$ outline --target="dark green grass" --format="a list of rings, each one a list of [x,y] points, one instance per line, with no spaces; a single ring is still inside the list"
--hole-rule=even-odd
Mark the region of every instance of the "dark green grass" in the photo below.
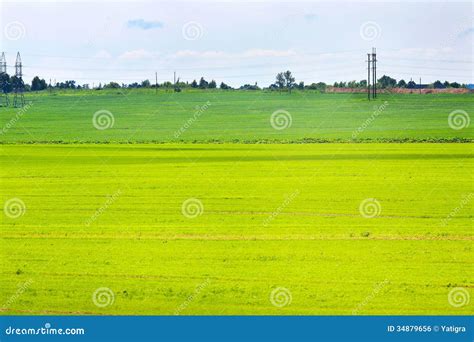
[[[255,91],[185,91],[181,93],[160,91],[156,96],[154,90],[107,90],[103,91],[73,91],[57,93],[27,93],[26,100],[31,104],[23,112],[10,108],[0,108],[0,120],[2,127],[0,141],[4,143],[27,142],[185,142],[314,142],[343,141],[450,141],[469,140],[474,137],[472,125],[456,131],[448,126],[448,114],[455,110],[462,110],[472,114],[474,107],[474,94],[429,94],[425,95],[411,94],[383,94],[375,101],[368,102],[364,94],[321,94],[313,92],[300,92],[286,93]],[[98,130],[91,124],[94,113],[100,110],[108,110],[114,115],[114,126],[105,130]],[[272,112],[283,109],[289,112],[292,119],[291,127],[277,131],[269,124]],[[185,128],[182,133],[176,134],[181,128]],[[192,123],[185,127],[191,118]],[[195,113],[204,106],[200,113]]]

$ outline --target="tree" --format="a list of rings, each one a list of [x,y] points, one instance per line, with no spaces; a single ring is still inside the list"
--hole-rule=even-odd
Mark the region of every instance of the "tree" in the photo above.
[[[450,87],[455,88],[459,88],[462,86],[457,82],[452,82],[451,84],[450,82]]]
[[[208,88],[213,89],[215,89],[217,86],[215,80],[212,80],[210,83],[209,81]]]
[[[284,73],[281,72],[276,75],[276,83],[281,93],[281,91],[285,85],[285,78]]]
[[[287,88],[289,92],[291,92],[291,88],[293,87],[295,83],[295,79],[292,74],[291,71],[287,70],[287,71],[283,73],[283,74],[285,81],[286,88]]]
[[[397,83],[396,79],[390,77],[385,75],[384,75],[378,80],[378,84],[380,84],[380,87],[383,88],[388,88],[395,87]]]
[[[405,88],[407,85],[407,83],[402,79],[397,83],[397,87],[401,88]]]
[[[416,87],[416,83],[414,81],[410,80],[407,85],[406,88],[411,89],[417,88]]]
[[[120,84],[119,84],[116,82],[110,82],[110,83],[105,85],[104,88],[106,88],[117,89],[121,87]]]
[[[307,85],[307,89],[313,90],[317,90],[321,92],[325,92],[327,85],[323,82],[319,82],[317,83],[313,83],[308,86]]]
[[[260,90],[260,89],[257,84],[256,82],[255,85],[246,84],[240,87],[239,89],[246,90]]]
[[[433,83],[433,87],[436,89],[440,89],[444,88],[444,86],[442,82],[438,80]]]
[[[199,83],[199,88],[204,89],[208,87],[208,83],[202,76]]]
[[[227,90],[227,89],[231,89],[232,88],[223,82],[221,82],[220,87],[220,89]]]
[[[151,85],[150,81],[147,78],[145,81],[144,79],[141,83],[141,87],[145,88],[149,88]]]
[[[359,87],[364,88],[368,87],[367,86],[367,80],[363,79],[365,80],[361,80],[359,83]]]
[[[10,76],[6,73],[1,73],[0,76],[0,92],[7,93],[12,91],[12,88]]]
[[[357,88],[358,86],[358,85],[357,81],[353,80],[354,81],[349,81],[348,83],[348,87],[352,89]]]
[[[46,81],[43,79],[41,79],[37,76],[35,76],[32,81],[31,88],[32,91],[40,91],[46,89],[47,87]]]
[[[24,86],[24,82],[21,77],[13,76],[10,79],[10,81],[12,89],[19,88],[23,88]]]
[[[303,81],[299,82],[299,83],[297,87],[299,90],[304,90],[305,86]]]
[[[198,86],[197,82],[195,81],[197,80],[193,80],[192,84],[191,82],[191,87],[193,88],[197,88]]]

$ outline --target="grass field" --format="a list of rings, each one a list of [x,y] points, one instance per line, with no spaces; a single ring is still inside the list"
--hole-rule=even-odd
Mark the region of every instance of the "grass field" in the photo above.
[[[464,314],[473,312],[472,306],[454,307],[448,303],[448,292],[455,287],[473,288],[472,258],[472,152],[467,144],[418,144],[200,145],[166,145],[28,145],[4,146],[2,150],[3,179],[2,200],[17,197],[25,203],[26,211],[18,218],[5,217],[2,233],[2,301],[9,304],[3,312],[12,313],[195,314]],[[111,288],[115,297],[113,304],[103,308],[95,306],[91,298],[95,290],[102,287]],[[276,289],[290,295],[292,300],[282,308],[271,304],[271,292]],[[377,214],[374,218],[359,205],[370,197],[378,200]],[[202,206],[201,215],[194,217],[191,208],[182,210],[183,201],[195,198]],[[15,301],[9,302],[21,286],[26,287]]]
[[[472,301],[457,306],[458,296],[469,296],[474,286],[473,249],[473,153],[472,142],[473,127],[464,121],[462,129],[453,129],[448,117],[455,110],[473,114],[474,95],[381,95],[377,101],[368,102],[363,94],[343,94],[240,92],[211,91],[174,93],[143,91],[101,91],[27,94],[28,105],[24,109],[0,108],[2,182],[0,192],[3,208],[0,249],[0,314],[181,314],[474,314]],[[271,120],[273,112],[280,110],[292,123]],[[93,121],[94,112],[107,110],[105,121]],[[325,141],[325,144],[287,144],[287,142]]]
[[[460,130],[454,130],[448,124],[449,114],[455,110],[474,111],[474,94],[459,94],[397,95],[383,94],[375,101],[367,101],[365,94],[321,94],[313,92],[295,92],[291,94],[271,92],[233,91],[216,91],[175,93],[162,91],[157,95],[151,90],[125,90],[120,91],[92,91],[78,92],[27,94],[27,100],[33,103],[18,115],[19,110],[0,108],[0,119],[3,124],[0,136],[0,142],[48,142],[52,141],[75,142],[138,142],[195,141],[206,142],[213,139],[222,142],[244,141],[316,139],[333,140],[453,139],[458,138],[473,139],[474,135],[472,125]],[[92,122],[94,113],[102,110],[108,110],[113,117],[113,126],[103,130],[96,129]],[[271,123],[271,114],[278,110],[286,110],[289,114],[292,125],[280,130],[274,129]]]

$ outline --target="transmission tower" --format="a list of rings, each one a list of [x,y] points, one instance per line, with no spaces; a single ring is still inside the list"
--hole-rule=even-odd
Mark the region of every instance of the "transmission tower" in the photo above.
[[[22,107],[25,105],[24,92],[24,83],[22,77],[22,64],[20,54],[18,51],[15,64],[15,78],[13,83],[14,93],[13,106],[16,107]]]
[[[7,66],[6,61],[5,54],[3,51],[2,54],[0,58],[0,106],[8,106],[9,104],[9,99],[7,91],[9,80],[9,78],[7,74]]]
[[[372,89],[373,95],[372,93],[373,98],[376,98],[377,96],[377,87],[376,68],[376,64],[377,60],[376,55],[376,49],[374,48],[372,48],[372,67],[373,85]]]
[[[376,85],[377,81],[376,74],[376,64],[377,60],[376,55],[376,49],[372,47],[372,54],[368,53],[367,56],[367,64],[368,62],[367,69],[368,72],[367,77],[367,91],[368,99],[369,101],[371,97],[371,95],[374,100],[377,96],[377,89]],[[371,72],[372,70],[372,74],[371,76]]]

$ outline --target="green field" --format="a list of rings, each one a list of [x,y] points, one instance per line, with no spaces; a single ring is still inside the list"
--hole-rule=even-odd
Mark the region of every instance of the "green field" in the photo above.
[[[321,94],[313,92],[295,92],[291,94],[274,92],[226,91],[185,92],[177,93],[160,91],[156,96],[153,90],[122,90],[118,91],[96,91],[32,94],[27,94],[26,100],[32,103],[16,121],[17,110],[0,108],[0,118],[4,128],[0,133],[0,142],[48,142],[52,141],[75,142],[142,142],[195,141],[206,142],[212,140],[224,142],[273,140],[290,141],[303,139],[342,140],[352,140],[354,132],[369,119],[369,124],[355,136],[355,140],[433,139],[474,138],[473,125],[460,130],[453,130],[448,124],[448,116],[452,111],[461,110],[472,113],[474,106],[474,94],[405,95],[383,94],[375,101],[367,101],[365,94]],[[93,114],[101,110],[108,110],[113,114],[114,125],[106,130],[97,130],[92,123]],[[291,126],[282,130],[273,129],[270,121],[272,113],[278,110],[285,110],[291,115]],[[192,124],[176,137],[175,133],[194,117]],[[15,121],[11,128],[6,127],[11,120]]]
[[[141,314],[173,314],[191,295],[195,297],[181,314],[349,314],[373,292],[378,283],[385,284],[378,294],[359,310],[361,314],[399,314],[472,313],[472,307],[454,308],[447,301],[448,290],[453,286],[472,287],[472,202],[466,205],[451,218],[449,214],[463,203],[472,188],[472,155],[463,144],[313,144],[309,145],[69,145],[9,146],[3,149],[2,162],[4,173],[2,200],[18,196],[25,203],[26,211],[20,218],[7,218],[2,232],[2,274],[1,291],[3,299],[14,294],[18,286],[32,279],[33,283],[6,312],[59,312]],[[98,309],[90,299],[98,287],[112,288],[116,296],[114,305]],[[274,307],[269,300],[271,289],[281,286],[292,292],[292,303],[284,308]],[[359,205],[365,198],[376,198],[380,204],[379,216],[367,219],[360,214]],[[203,207],[202,215],[189,219],[182,214],[182,203],[189,198],[199,199]],[[200,284],[206,285],[198,294],[194,294]]]
[[[0,196],[4,207],[0,237],[0,313],[5,314],[239,314],[303,315],[316,314],[453,314],[474,314],[473,302],[460,306],[450,304],[450,292],[459,287],[472,296],[474,283],[472,222],[474,205],[472,144],[452,142],[473,139],[472,125],[456,131],[448,125],[448,113],[458,109],[473,113],[473,95],[384,95],[375,102],[368,102],[363,95],[338,95],[309,93],[219,92],[172,93],[139,91],[123,94],[96,92],[26,95],[33,103],[21,114],[10,108],[0,108],[3,130],[0,147],[2,168]],[[103,131],[93,127],[93,113],[104,108],[114,114],[114,126]],[[278,108],[289,111],[293,124],[282,131],[271,127],[270,116]],[[355,139],[380,142],[350,143],[354,131],[386,100],[388,104]],[[207,100],[211,103],[177,140],[173,135]],[[321,144],[286,144],[274,142],[300,142],[304,139],[340,141]],[[398,139],[452,141],[448,143],[395,143]],[[94,302],[94,293],[104,288],[109,292]],[[232,144],[236,142],[274,141],[268,144]],[[212,140],[219,143],[175,143]]]

